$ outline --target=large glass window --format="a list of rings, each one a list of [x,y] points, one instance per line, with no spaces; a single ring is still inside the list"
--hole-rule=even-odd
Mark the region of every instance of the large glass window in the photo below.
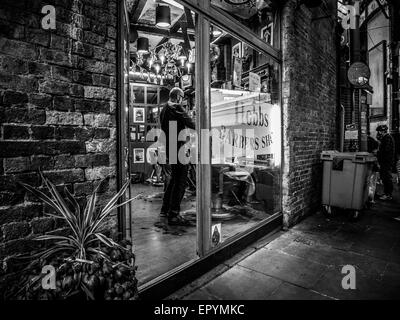
[[[211,75],[210,91],[211,97],[212,157],[211,201],[212,214],[212,242],[214,246],[219,243],[249,229],[280,210],[281,201],[280,192],[281,170],[281,119],[280,96],[280,69],[279,64],[267,56],[253,49],[248,43],[242,42],[223,30],[221,35],[212,37],[210,45]]]
[[[270,47],[247,32],[248,43],[227,32],[238,33],[241,26],[221,13],[213,26],[200,11],[196,15],[177,1],[169,0],[134,0],[130,8],[130,44],[129,71],[129,110],[128,131],[131,183],[130,196],[135,198],[131,204],[131,227],[137,260],[139,285],[144,284],[206,254],[226,241],[255,227],[281,210],[281,146],[280,67],[278,62],[279,52],[270,46],[279,47],[279,24],[274,3],[270,1],[256,1],[264,5],[255,10],[251,6],[249,11],[233,10],[233,1],[211,1],[212,5],[232,16],[265,40]],[[177,114],[184,118],[183,125],[174,129],[164,123],[178,121]],[[177,149],[177,166],[171,158],[171,147],[175,142]],[[171,94],[176,88],[180,88],[178,99],[173,101]],[[170,210],[165,210],[165,198],[170,199]],[[177,212],[183,221],[170,220]],[[259,51],[270,52],[273,57]],[[170,188],[174,181],[177,188]],[[221,3],[227,3],[232,7],[227,7]]]

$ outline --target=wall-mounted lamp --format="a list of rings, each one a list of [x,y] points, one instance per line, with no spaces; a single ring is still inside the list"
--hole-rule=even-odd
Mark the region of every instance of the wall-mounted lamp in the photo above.
[[[169,28],[171,25],[171,14],[170,7],[168,6],[162,5],[158,5],[156,8],[156,26],[160,28]]]
[[[137,40],[137,52],[140,54],[145,54],[149,52],[149,39],[144,37],[139,37]]]
[[[192,74],[194,70],[193,71],[194,67],[193,64],[189,62],[186,63],[187,70],[187,74],[191,75]]]

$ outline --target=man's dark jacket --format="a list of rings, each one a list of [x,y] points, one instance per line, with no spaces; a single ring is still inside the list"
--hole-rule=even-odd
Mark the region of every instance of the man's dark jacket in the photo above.
[[[169,127],[170,121],[176,121],[177,125],[177,136],[179,136],[179,133],[186,128],[195,129],[195,125],[193,121],[185,111],[182,105],[169,102],[162,108],[160,115],[160,120],[161,128],[165,134],[166,140],[166,155],[169,159]],[[179,150],[185,143],[184,141],[177,141],[177,153]]]
[[[381,167],[390,170],[392,169],[395,163],[395,145],[393,137],[389,134],[386,134],[382,139],[377,154],[378,162]]]

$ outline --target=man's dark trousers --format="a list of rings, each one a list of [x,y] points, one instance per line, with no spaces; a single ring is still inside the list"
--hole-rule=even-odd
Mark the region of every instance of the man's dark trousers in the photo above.
[[[171,164],[171,173],[170,180],[164,195],[162,208],[160,212],[167,214],[169,218],[176,216],[180,213],[180,205],[186,190],[187,185],[188,165],[178,164]]]
[[[392,195],[393,191],[393,186],[392,175],[391,173],[392,171],[390,167],[389,167],[384,166],[380,168],[380,177],[384,186],[384,194],[387,195]]]

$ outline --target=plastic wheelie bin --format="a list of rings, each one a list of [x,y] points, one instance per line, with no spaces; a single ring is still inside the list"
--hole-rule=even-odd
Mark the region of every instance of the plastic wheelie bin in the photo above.
[[[372,172],[373,166],[376,161],[376,156],[366,152],[344,153],[333,151],[325,151],[320,155],[323,162],[323,179],[322,202],[325,213],[332,214],[332,208],[348,209],[353,210],[353,218],[357,218],[368,202],[368,180]]]

